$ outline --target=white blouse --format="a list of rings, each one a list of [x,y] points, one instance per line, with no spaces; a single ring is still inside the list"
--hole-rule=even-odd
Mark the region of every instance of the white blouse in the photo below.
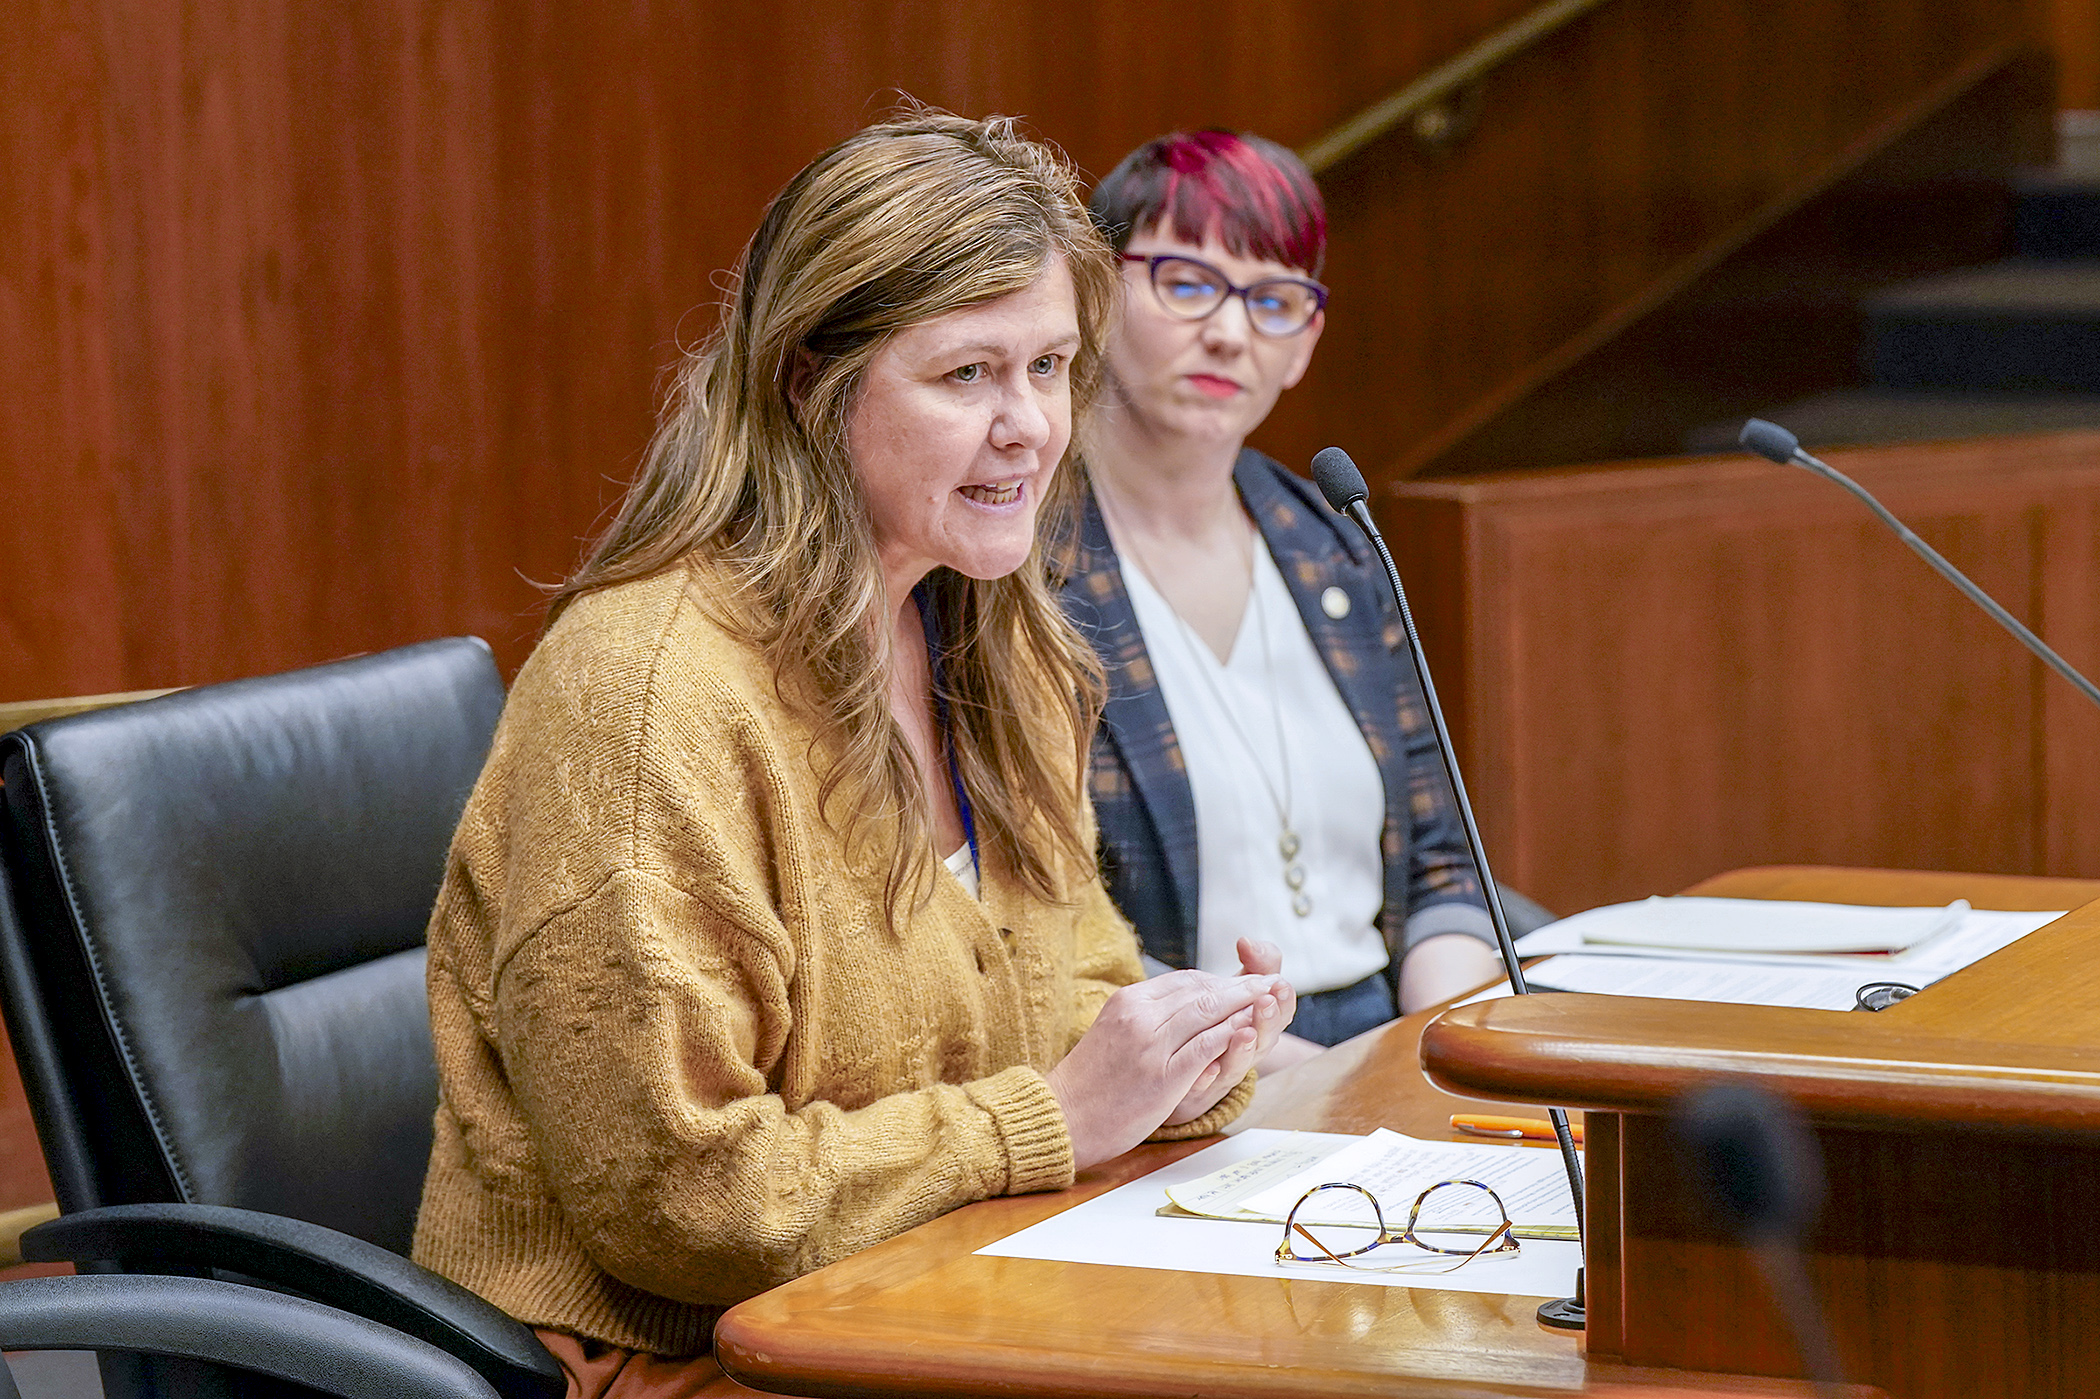
[[[1235,939],[1250,935],[1276,942],[1283,950],[1284,972],[1302,994],[1343,988],[1385,968],[1390,956],[1375,921],[1383,902],[1382,834],[1386,799],[1380,770],[1314,644],[1265,542],[1255,536],[1253,592],[1225,663],[1184,623],[1127,554],[1122,572],[1177,739],[1194,800],[1199,862],[1198,967],[1225,975],[1239,972]],[[1285,800],[1300,846],[1294,861],[1303,868],[1310,913],[1299,917],[1286,879],[1277,798]]]

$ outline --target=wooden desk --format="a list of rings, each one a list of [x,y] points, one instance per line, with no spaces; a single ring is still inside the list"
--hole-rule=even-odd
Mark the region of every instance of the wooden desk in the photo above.
[[[1808,1267],[1847,1369],[1901,1399],[2039,1399],[2094,1394],[2100,1381],[2100,1073],[2100,907],[2092,883],[1908,877],[1882,872],[1853,876],[1844,889],[1882,899],[1970,896],[1982,906],[2075,907],[2069,916],[1877,1016],[1558,995],[1466,1007],[1441,1016],[1422,1038],[1423,1064],[1439,1081],[1493,1094],[1539,1095],[1588,1110],[1589,1353],[1642,1363],[1769,1373],[1795,1372],[1793,1349],[1753,1264],[1684,1183],[1666,1113],[1696,1083],[1753,1080],[1792,1100],[1810,1119],[1825,1161],[1830,1200],[1806,1244]],[[1829,896],[1828,873],[1762,872],[1762,888],[1737,881],[1728,891]]]
[[[738,1306],[717,1327],[717,1353],[728,1373],[754,1387],[795,1394],[1104,1396],[1147,1395],[1436,1396],[1662,1394],[1689,1382],[1697,1393],[1804,1393],[1799,1387],[1633,1369],[1584,1357],[1579,1335],[1545,1330],[1534,1321],[1539,1298],[1117,1268],[974,1256],[976,1249],[1200,1148],[1190,1143],[1142,1148],[1084,1175],[1071,1191],[981,1202]],[[1487,1104],[1433,1088],[1419,1068],[1419,1038],[1436,1011],[1398,1020],[1263,1084],[1244,1125],[1362,1133],[1383,1126],[1430,1138],[1449,1137],[1448,1115]],[[2013,880],[1846,871],[1749,871],[1701,886],[1700,892],[1881,901],[1954,897],[1939,887],[1971,888],[1979,901],[2063,897],[2070,882]],[[2100,898],[2100,884],[2085,884],[2085,899]]]

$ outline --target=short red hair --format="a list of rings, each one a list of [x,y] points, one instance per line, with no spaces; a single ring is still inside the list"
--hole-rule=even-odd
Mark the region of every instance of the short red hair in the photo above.
[[[1121,253],[1134,233],[1156,229],[1194,244],[1213,232],[1232,254],[1280,263],[1317,277],[1324,261],[1328,228],[1324,202],[1309,171],[1292,151],[1257,135],[1218,129],[1164,135],[1132,151],[1094,190],[1089,208],[1114,248]]]

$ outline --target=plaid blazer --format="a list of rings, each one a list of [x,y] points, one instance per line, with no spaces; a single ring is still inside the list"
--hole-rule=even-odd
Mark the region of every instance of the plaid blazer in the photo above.
[[[1245,448],[1235,464],[1234,482],[1289,587],[1304,625],[1378,765],[1387,796],[1382,840],[1385,902],[1378,919],[1392,958],[1387,977],[1395,978],[1405,949],[1437,933],[1463,931],[1492,940],[1493,933],[1421,693],[1409,663],[1404,632],[1380,566],[1360,532],[1329,509],[1311,484],[1259,452]],[[1148,954],[1173,967],[1193,966],[1197,958],[1198,854],[1195,807],[1182,756],[1098,503],[1088,491],[1075,537],[1066,547],[1060,594],[1067,614],[1100,655],[1107,672],[1109,695],[1091,753],[1090,787],[1099,825],[1102,875],[1116,904],[1136,928]],[[1349,606],[1333,617],[1322,598],[1338,588]]]

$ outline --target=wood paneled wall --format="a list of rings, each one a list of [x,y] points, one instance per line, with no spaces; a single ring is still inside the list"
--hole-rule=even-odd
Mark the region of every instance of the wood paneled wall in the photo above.
[[[2026,0],[1615,0],[1489,78],[1480,128],[1445,161],[1427,160],[1398,140],[1370,149],[1324,181],[1336,225],[1329,280],[1340,289],[1319,358],[1303,388],[1281,405],[1271,438],[1296,447],[1322,436],[1348,445],[1374,478],[1417,475],[1677,293],[1746,240],[1830,186],[1988,76],[2040,48],[2038,14]],[[2045,81],[2026,93],[2032,137],[1986,159],[1985,176],[2045,154],[2053,95]],[[1794,266],[1767,277],[1774,313],[1818,296],[1813,269]],[[1912,230],[1899,223],[1865,230],[1866,236],[1904,243]],[[1639,420],[1640,398],[1617,394],[1612,408]],[[1664,379],[1677,367],[1666,359],[1647,368]]]
[[[1463,0],[1428,8],[1339,0],[1299,7],[1172,0],[1142,10],[1091,0],[1049,11],[1013,3],[569,4],[553,0],[377,0],[370,4],[21,0],[0,29],[0,593],[0,699],[203,682],[464,630],[486,635],[515,666],[539,622],[532,579],[559,578],[647,440],[658,378],[680,345],[705,334],[719,283],[771,194],[807,158],[878,114],[901,91],[966,112],[1019,111],[1098,171],[1136,141],[1177,124],[1224,121],[1306,137],[1524,9],[1527,0]]]
[[[1722,870],[1776,862],[2100,877],[2100,714],[1912,555],[1850,496],[1804,472],[1741,458],[1555,469],[1399,484],[1381,506],[1405,578],[1420,597],[1419,622],[1498,876],[1561,912],[1679,889]],[[2100,432],[1861,450],[1828,456],[2087,674],[2100,670]]]
[[[645,443],[661,370],[707,327],[716,285],[770,195],[807,157],[876,114],[896,89],[966,112],[1018,111],[1098,173],[1135,142],[1175,125],[1230,123],[1298,144],[1529,8],[1529,0],[1454,0],[1405,7],[1374,0],[1164,0],[1144,7],[1080,0],[1051,11],[1002,0],[843,0],[794,6],[479,0],[154,4],[139,0],[16,0],[0,33],[0,700],[205,682],[458,631],[480,632],[515,666],[539,623],[534,580],[560,576]],[[1480,130],[1442,162],[1391,142],[1334,172],[1336,309],[1319,364],[1261,440],[1294,463],[1331,438],[1393,469],[1706,248],[2031,27],[2024,0],[1616,0],[1491,79]]]

